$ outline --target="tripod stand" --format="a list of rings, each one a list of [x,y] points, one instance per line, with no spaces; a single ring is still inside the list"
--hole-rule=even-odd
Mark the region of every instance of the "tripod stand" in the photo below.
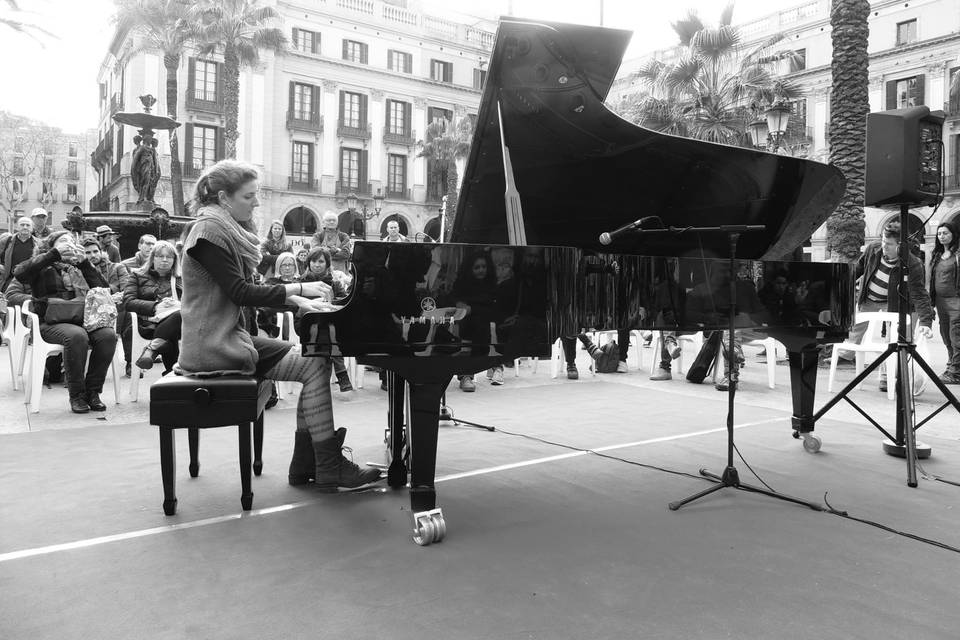
[[[907,314],[912,302],[909,287],[909,247],[906,239],[909,204],[901,203],[899,219],[901,236],[897,258],[901,276],[897,283],[898,319],[897,342],[889,344],[886,350],[868,366],[812,417],[814,423],[842,399],[846,400],[876,428],[888,438],[889,442],[884,442],[884,448],[887,453],[904,457],[907,464],[907,486],[917,487],[916,464],[918,449],[915,433],[923,424],[950,404],[960,413],[960,402],[939,378],[928,364],[917,352],[911,333],[907,328]],[[896,410],[896,432],[893,436],[849,398],[849,393],[885,361],[895,354],[897,358],[897,385],[895,390]],[[915,411],[911,401],[913,390],[911,360],[918,364],[947,400],[927,418],[915,425]],[[923,446],[923,457],[928,457],[930,453],[929,447]]]
[[[734,465],[734,414],[736,382],[733,373],[736,367],[734,341],[737,293],[736,288],[737,279],[735,258],[737,243],[741,232],[762,231],[766,227],[762,225],[729,225],[717,227],[705,227],[684,229],[681,231],[716,231],[728,233],[729,249],[728,263],[730,272],[728,324],[729,336],[727,343],[727,362],[731,374],[727,394],[728,407],[727,420],[727,466],[719,477],[703,468],[699,469],[701,474],[716,481],[714,486],[668,505],[671,510],[676,510],[689,503],[728,487],[761,494],[808,507],[814,510],[823,511],[823,507],[814,503],[740,482],[738,471]]]

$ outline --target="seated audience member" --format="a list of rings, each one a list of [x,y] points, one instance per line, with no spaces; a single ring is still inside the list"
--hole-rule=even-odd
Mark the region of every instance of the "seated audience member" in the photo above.
[[[13,235],[8,235],[4,240],[0,240],[0,292],[4,291],[13,279],[16,266],[34,256],[42,241],[33,235],[33,223],[29,217],[22,217],[17,220]]]
[[[180,300],[182,296],[182,286],[179,271],[179,259],[174,245],[166,241],[158,241],[154,246],[146,263],[138,269],[133,270],[125,281],[124,292],[124,305],[126,310],[138,314],[138,330],[142,338],[151,339],[135,362],[140,369],[150,370],[158,354],[164,363],[164,374],[169,373],[178,360],[181,329]]]
[[[122,260],[119,248],[116,242],[117,235],[109,225],[99,225],[96,230],[97,239],[99,240],[102,252],[107,256],[112,263],[119,264]]]
[[[470,354],[480,356],[488,355],[491,336],[490,327],[492,323],[495,327],[498,319],[498,310],[496,304],[497,282],[495,268],[489,252],[482,251],[471,255],[462,263],[456,280],[453,285],[451,297],[457,307],[465,309],[467,313],[460,325],[460,338],[474,345]],[[472,392],[477,390],[473,375],[458,375],[460,389],[465,392]],[[490,377],[492,385],[503,385],[503,367],[501,363],[493,368]]]
[[[122,293],[123,283],[128,274],[124,265],[113,262],[109,259],[106,253],[102,251],[100,243],[96,238],[88,237],[82,243],[84,253],[87,259],[103,276],[107,281],[112,294]],[[122,299],[122,295],[115,300],[119,303]]]
[[[311,246],[309,243],[304,243],[296,252],[296,263],[298,276],[301,277],[306,273],[309,267],[307,259]]]
[[[22,305],[32,297],[35,311],[40,319],[40,333],[45,341],[64,346],[64,364],[72,412],[106,411],[106,407],[99,397],[116,347],[117,337],[113,327],[103,327],[88,333],[83,326],[83,309],[79,310],[79,322],[75,317],[67,321],[53,322],[47,320],[48,300],[53,299],[83,301],[91,287],[109,287],[106,279],[86,258],[69,231],[59,230],[50,234],[42,244],[39,252],[32,258],[18,265],[15,271],[16,280],[9,286],[7,300],[12,305]]]
[[[325,211],[322,217],[322,228],[311,237],[308,248],[326,247],[330,254],[331,269],[347,272],[349,268],[348,264],[352,256],[352,242],[348,234],[338,229],[338,215],[332,211]]]
[[[300,282],[322,282],[330,286],[333,291],[333,302],[344,299],[348,292],[342,276],[343,272],[335,271],[331,268],[331,260],[329,251],[323,246],[318,246],[310,250],[307,259],[309,271],[300,278]],[[353,391],[353,387],[346,369],[343,357],[337,356],[331,358],[341,392]]]

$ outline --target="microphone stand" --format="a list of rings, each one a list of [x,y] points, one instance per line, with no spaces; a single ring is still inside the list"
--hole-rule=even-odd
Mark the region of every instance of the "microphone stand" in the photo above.
[[[736,379],[736,369],[734,341],[736,310],[736,263],[735,259],[738,240],[741,233],[765,230],[765,225],[722,225],[703,227],[671,227],[664,229],[638,230],[640,233],[722,232],[727,234],[729,245],[728,263],[730,271],[730,285],[729,289],[730,303],[728,317],[727,363],[730,374],[730,382],[727,393],[728,408],[727,419],[727,465],[720,476],[701,468],[700,474],[716,482],[714,486],[678,501],[669,503],[669,508],[674,511],[691,502],[728,487],[765,495],[804,506],[817,511],[825,511],[821,505],[780,493],[746,484],[740,481],[738,471],[734,464],[734,418]]]

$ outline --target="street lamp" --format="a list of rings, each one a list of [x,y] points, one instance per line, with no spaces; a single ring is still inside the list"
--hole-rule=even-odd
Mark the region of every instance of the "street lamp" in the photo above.
[[[777,152],[788,125],[791,109],[789,105],[783,101],[779,101],[766,109],[765,114],[768,129],[772,139],[773,145],[772,152]]]
[[[357,222],[363,221],[362,228],[362,234],[364,239],[366,239],[366,221],[379,216],[382,209],[384,198],[379,187],[376,195],[373,199],[374,209],[368,212],[366,200],[359,200],[357,195],[352,192],[346,196],[347,206],[350,211],[353,218],[353,222],[351,236],[356,237],[356,232]],[[358,201],[362,208],[359,212],[357,211]]]
[[[768,124],[765,119],[757,119],[747,124],[747,130],[751,143],[754,148],[761,149],[766,147],[767,139],[769,132]]]

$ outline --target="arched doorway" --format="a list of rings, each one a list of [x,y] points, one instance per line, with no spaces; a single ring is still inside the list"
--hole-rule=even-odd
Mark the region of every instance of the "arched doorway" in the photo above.
[[[428,221],[424,229],[424,233],[429,236],[433,241],[440,242],[442,241],[441,234],[441,220],[440,216],[436,216]]]
[[[398,222],[399,226],[399,232],[401,235],[409,237],[408,231],[409,227],[405,219],[398,214],[392,214],[385,217],[381,223],[380,228],[379,238],[382,238],[387,235],[386,227],[389,222],[394,221]]]
[[[316,213],[308,207],[299,206],[292,209],[286,213],[283,219],[283,225],[288,236],[311,236],[317,231],[318,225],[318,217]]]
[[[356,237],[363,238],[364,232],[362,216],[356,216],[349,210],[345,210],[338,215],[338,230],[352,236]]]

